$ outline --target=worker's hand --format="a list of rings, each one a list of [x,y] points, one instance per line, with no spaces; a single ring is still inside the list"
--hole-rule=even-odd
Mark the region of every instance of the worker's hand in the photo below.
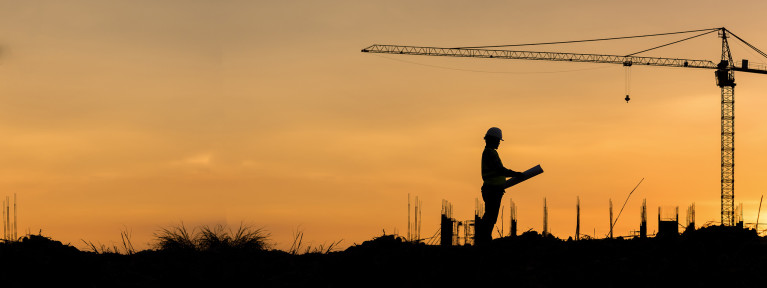
[[[521,172],[516,172],[515,170],[514,175],[513,177],[515,178],[520,177],[525,177],[525,174]]]

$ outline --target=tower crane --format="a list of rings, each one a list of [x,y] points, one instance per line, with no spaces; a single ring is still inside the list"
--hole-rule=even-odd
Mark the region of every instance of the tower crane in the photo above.
[[[728,38],[735,38],[767,59],[766,54],[725,28],[715,28],[654,34],[572,41],[503,45],[446,48],[432,47],[375,44],[361,50],[366,53],[378,53],[434,56],[466,57],[496,59],[515,59],[617,64],[629,67],[637,65],[676,67],[706,69],[714,70],[716,83],[721,89],[721,224],[725,226],[735,226],[734,211],[734,89],[735,85],[734,76],[734,71],[750,73],[767,74],[767,66],[749,65],[749,61],[744,58],[738,66],[733,60],[729,45]],[[679,34],[694,33],[703,33],[683,39],[626,55],[612,55],[510,50],[498,48],[603,41]],[[717,63],[707,60],[637,56],[638,54],[667,46],[715,32],[722,39],[720,59]],[[625,100],[630,101],[628,94]]]

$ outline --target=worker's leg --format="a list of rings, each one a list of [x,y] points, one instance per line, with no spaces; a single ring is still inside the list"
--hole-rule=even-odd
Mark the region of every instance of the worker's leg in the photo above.
[[[487,243],[491,241],[493,228],[496,223],[504,190],[500,189],[488,189],[482,191],[483,200],[485,204],[485,212],[481,219],[480,231],[477,232],[480,233],[479,237],[481,242]]]

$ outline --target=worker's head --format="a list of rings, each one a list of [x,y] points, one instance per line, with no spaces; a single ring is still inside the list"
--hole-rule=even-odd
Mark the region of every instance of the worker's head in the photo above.
[[[495,149],[499,146],[501,140],[502,141],[503,141],[502,136],[502,132],[500,128],[495,127],[491,127],[487,132],[484,138],[487,146],[488,146]]]

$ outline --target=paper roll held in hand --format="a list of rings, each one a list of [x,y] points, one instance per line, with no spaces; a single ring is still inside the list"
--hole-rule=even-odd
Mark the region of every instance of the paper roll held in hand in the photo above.
[[[525,177],[514,177],[510,179],[508,179],[505,183],[505,187],[508,188],[518,184],[527,180],[544,172],[540,165],[537,165],[523,172],[524,176]]]

